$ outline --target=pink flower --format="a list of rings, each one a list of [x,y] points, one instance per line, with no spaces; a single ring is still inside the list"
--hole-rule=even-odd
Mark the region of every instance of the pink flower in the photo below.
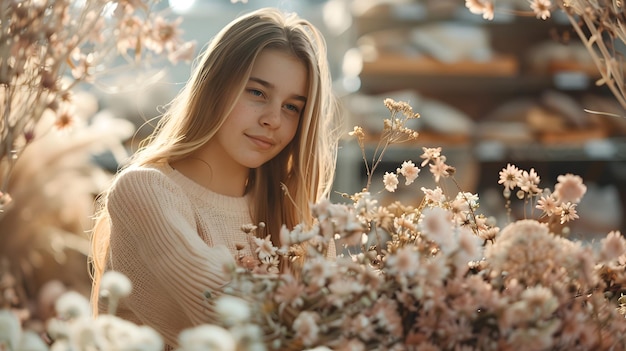
[[[429,239],[437,243],[437,244],[444,253],[448,253],[456,249],[457,243],[453,234],[453,222],[451,221],[452,215],[449,211],[440,207],[426,208],[422,213],[422,218],[420,222],[420,228],[424,234],[426,234]]]
[[[303,269],[303,275],[306,279],[305,283],[307,283],[314,290],[318,289],[325,286],[328,278],[333,274],[330,268],[330,263],[323,258],[317,257],[319,258],[309,259],[305,262]]]
[[[277,248],[273,246],[272,241],[271,243],[270,235],[267,235],[264,240],[256,237],[252,238],[257,246],[255,252],[257,253],[259,260],[263,260],[268,257],[274,256],[277,252]]]
[[[401,174],[406,178],[405,185],[410,185],[418,176],[421,170],[417,167],[415,165],[412,161],[404,161],[401,166],[401,167],[397,169],[397,172]]]
[[[276,290],[276,294],[273,299],[280,305],[288,305],[294,307],[301,307],[304,301],[302,297],[304,294],[304,286],[300,284],[298,280],[295,279],[293,275],[289,274],[285,274],[281,276],[281,283]]]
[[[187,62],[191,62],[195,57],[196,45],[198,44],[194,41],[184,43],[168,54],[168,60],[175,64],[181,61]]]
[[[436,158],[433,163],[429,165],[430,171],[433,175],[435,179],[436,182],[439,182],[441,177],[445,177],[449,176],[449,171],[448,173],[449,166],[445,163],[445,159],[443,158]]]
[[[391,335],[398,338],[402,336],[403,331],[402,320],[398,312],[398,307],[395,301],[383,296],[376,301],[376,303],[372,309],[372,315],[378,321],[377,326],[380,328],[386,329]]]
[[[569,174],[563,175],[559,175],[557,178],[558,182],[555,186],[555,190],[554,193],[558,200],[563,203],[568,202],[578,204],[586,192],[587,188],[583,183],[583,179],[579,176],[567,173]]]
[[[433,190],[434,189],[428,189],[424,187],[421,188],[422,192],[424,192],[425,196],[425,200],[430,204],[437,205],[441,205],[446,199],[442,189],[438,186]]]
[[[523,171],[519,185],[522,190],[528,193],[535,194],[540,193],[541,189],[537,188],[540,182],[540,178],[534,169],[535,168],[531,168],[530,172],[527,171]]]
[[[556,198],[553,194],[549,194],[551,195],[543,196],[539,199],[537,203],[536,208],[542,210],[546,215],[550,216],[557,212],[558,208],[558,203]]]
[[[441,152],[442,148],[441,147],[433,148],[429,148],[423,147],[423,153],[420,157],[424,159],[421,164],[422,167],[432,161],[433,162],[441,157]]]
[[[319,329],[318,322],[320,318],[316,312],[308,311],[302,311],[296,318],[293,323],[293,328],[295,332],[297,337],[301,339],[303,344],[308,347],[311,346],[317,342],[319,335]]]
[[[182,21],[182,18],[178,18],[173,22],[168,22],[162,16],[157,16],[154,21],[150,26],[151,30],[150,34],[146,39],[146,45],[156,53],[158,54],[166,50],[169,52],[175,51],[181,32],[178,27]]]
[[[412,246],[406,246],[401,248],[393,255],[388,256],[386,263],[386,271],[392,275],[396,275],[399,282],[403,284],[408,282],[406,278],[414,276],[419,265],[419,261],[420,253]]]
[[[626,241],[619,231],[611,231],[601,242],[600,259],[604,261],[608,261],[616,259],[626,253]]]

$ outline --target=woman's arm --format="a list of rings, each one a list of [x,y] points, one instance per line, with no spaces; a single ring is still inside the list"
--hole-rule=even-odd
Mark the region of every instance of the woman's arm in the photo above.
[[[149,284],[161,287],[162,291],[147,291],[146,294],[166,294],[180,305],[181,310],[193,325],[213,321],[215,316],[211,306],[203,296],[205,290],[217,295],[229,280],[224,264],[235,264],[233,256],[225,246],[210,247],[199,236],[196,228],[193,207],[180,188],[165,175],[157,170],[148,168],[131,170],[119,178],[108,198],[108,208],[111,219],[112,268],[127,274],[134,275],[141,271],[148,272],[156,281]],[[140,267],[127,267],[116,265],[121,255],[136,255],[131,259],[123,262],[135,262],[127,265]],[[132,296],[128,307],[140,318],[147,318],[144,314],[150,312],[138,310],[132,301]],[[150,298],[150,295],[135,297],[141,299]]]

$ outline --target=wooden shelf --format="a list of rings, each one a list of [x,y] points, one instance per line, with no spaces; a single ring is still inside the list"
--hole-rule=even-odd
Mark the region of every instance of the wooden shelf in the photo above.
[[[436,76],[478,76],[483,77],[488,76],[505,77],[509,77],[517,75],[519,68],[518,62],[516,58],[510,55],[496,55],[492,60],[486,61],[480,61],[464,60],[453,63],[442,62],[430,57],[424,56],[413,58],[398,54],[385,53],[380,55],[374,60],[363,62],[362,76],[373,75],[413,75]]]

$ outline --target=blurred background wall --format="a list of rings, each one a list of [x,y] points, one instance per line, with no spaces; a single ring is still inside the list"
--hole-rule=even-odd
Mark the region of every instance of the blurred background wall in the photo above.
[[[536,168],[544,187],[554,186],[558,175],[568,173],[579,174],[590,188],[579,208],[583,219],[573,224],[572,233],[604,233],[613,229],[623,229],[626,170],[626,122],[625,118],[591,113],[584,110],[613,113],[624,117],[624,111],[606,88],[595,84],[599,75],[588,54],[564,16],[555,15],[545,21],[534,17],[512,15],[516,11],[528,11],[528,2],[523,0],[498,1],[494,20],[489,21],[469,12],[462,0],[314,0],[288,1],[250,0],[246,3],[211,0],[169,0],[183,20],[182,26],[186,37],[196,39],[200,47],[220,28],[240,13],[264,6],[274,6],[299,13],[319,27],[326,36],[336,92],[343,104],[346,132],[358,124],[368,131],[372,142],[366,146],[371,153],[388,112],[381,102],[386,96],[409,102],[422,117],[411,125],[421,133],[417,141],[394,146],[389,150],[377,172],[374,187],[382,188],[382,173],[396,169],[402,161],[411,159],[417,162],[424,146],[430,147],[441,146],[450,164],[458,168],[457,177],[462,190],[480,193],[483,209],[498,216],[504,222],[501,188],[497,183],[499,171],[511,162],[526,170]],[[360,151],[354,141],[347,138],[342,143],[335,189],[339,193],[354,193],[364,185],[365,172]],[[425,171],[416,185],[384,196],[389,200],[420,201],[420,187],[435,184]],[[169,69],[165,91],[175,91],[189,74],[187,65]],[[335,194],[334,201],[341,201],[341,197]]]

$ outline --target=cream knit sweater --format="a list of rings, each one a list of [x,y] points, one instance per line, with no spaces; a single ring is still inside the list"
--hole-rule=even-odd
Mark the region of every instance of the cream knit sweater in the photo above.
[[[203,297],[203,292],[208,291],[215,297],[229,280],[223,268],[226,263],[234,264],[237,244],[245,244],[244,255],[252,255],[248,236],[240,230],[242,225],[251,223],[247,197],[229,197],[212,192],[189,179],[168,165],[152,167],[139,167],[127,169],[118,177],[108,198],[108,209],[110,216],[110,254],[106,269],[119,271],[129,277],[133,284],[133,290],[130,296],[122,300],[118,309],[118,316],[136,323],[149,325],[163,336],[168,349],[177,346],[177,336],[183,329],[215,320],[213,304]],[[103,302],[99,309],[106,308]]]

